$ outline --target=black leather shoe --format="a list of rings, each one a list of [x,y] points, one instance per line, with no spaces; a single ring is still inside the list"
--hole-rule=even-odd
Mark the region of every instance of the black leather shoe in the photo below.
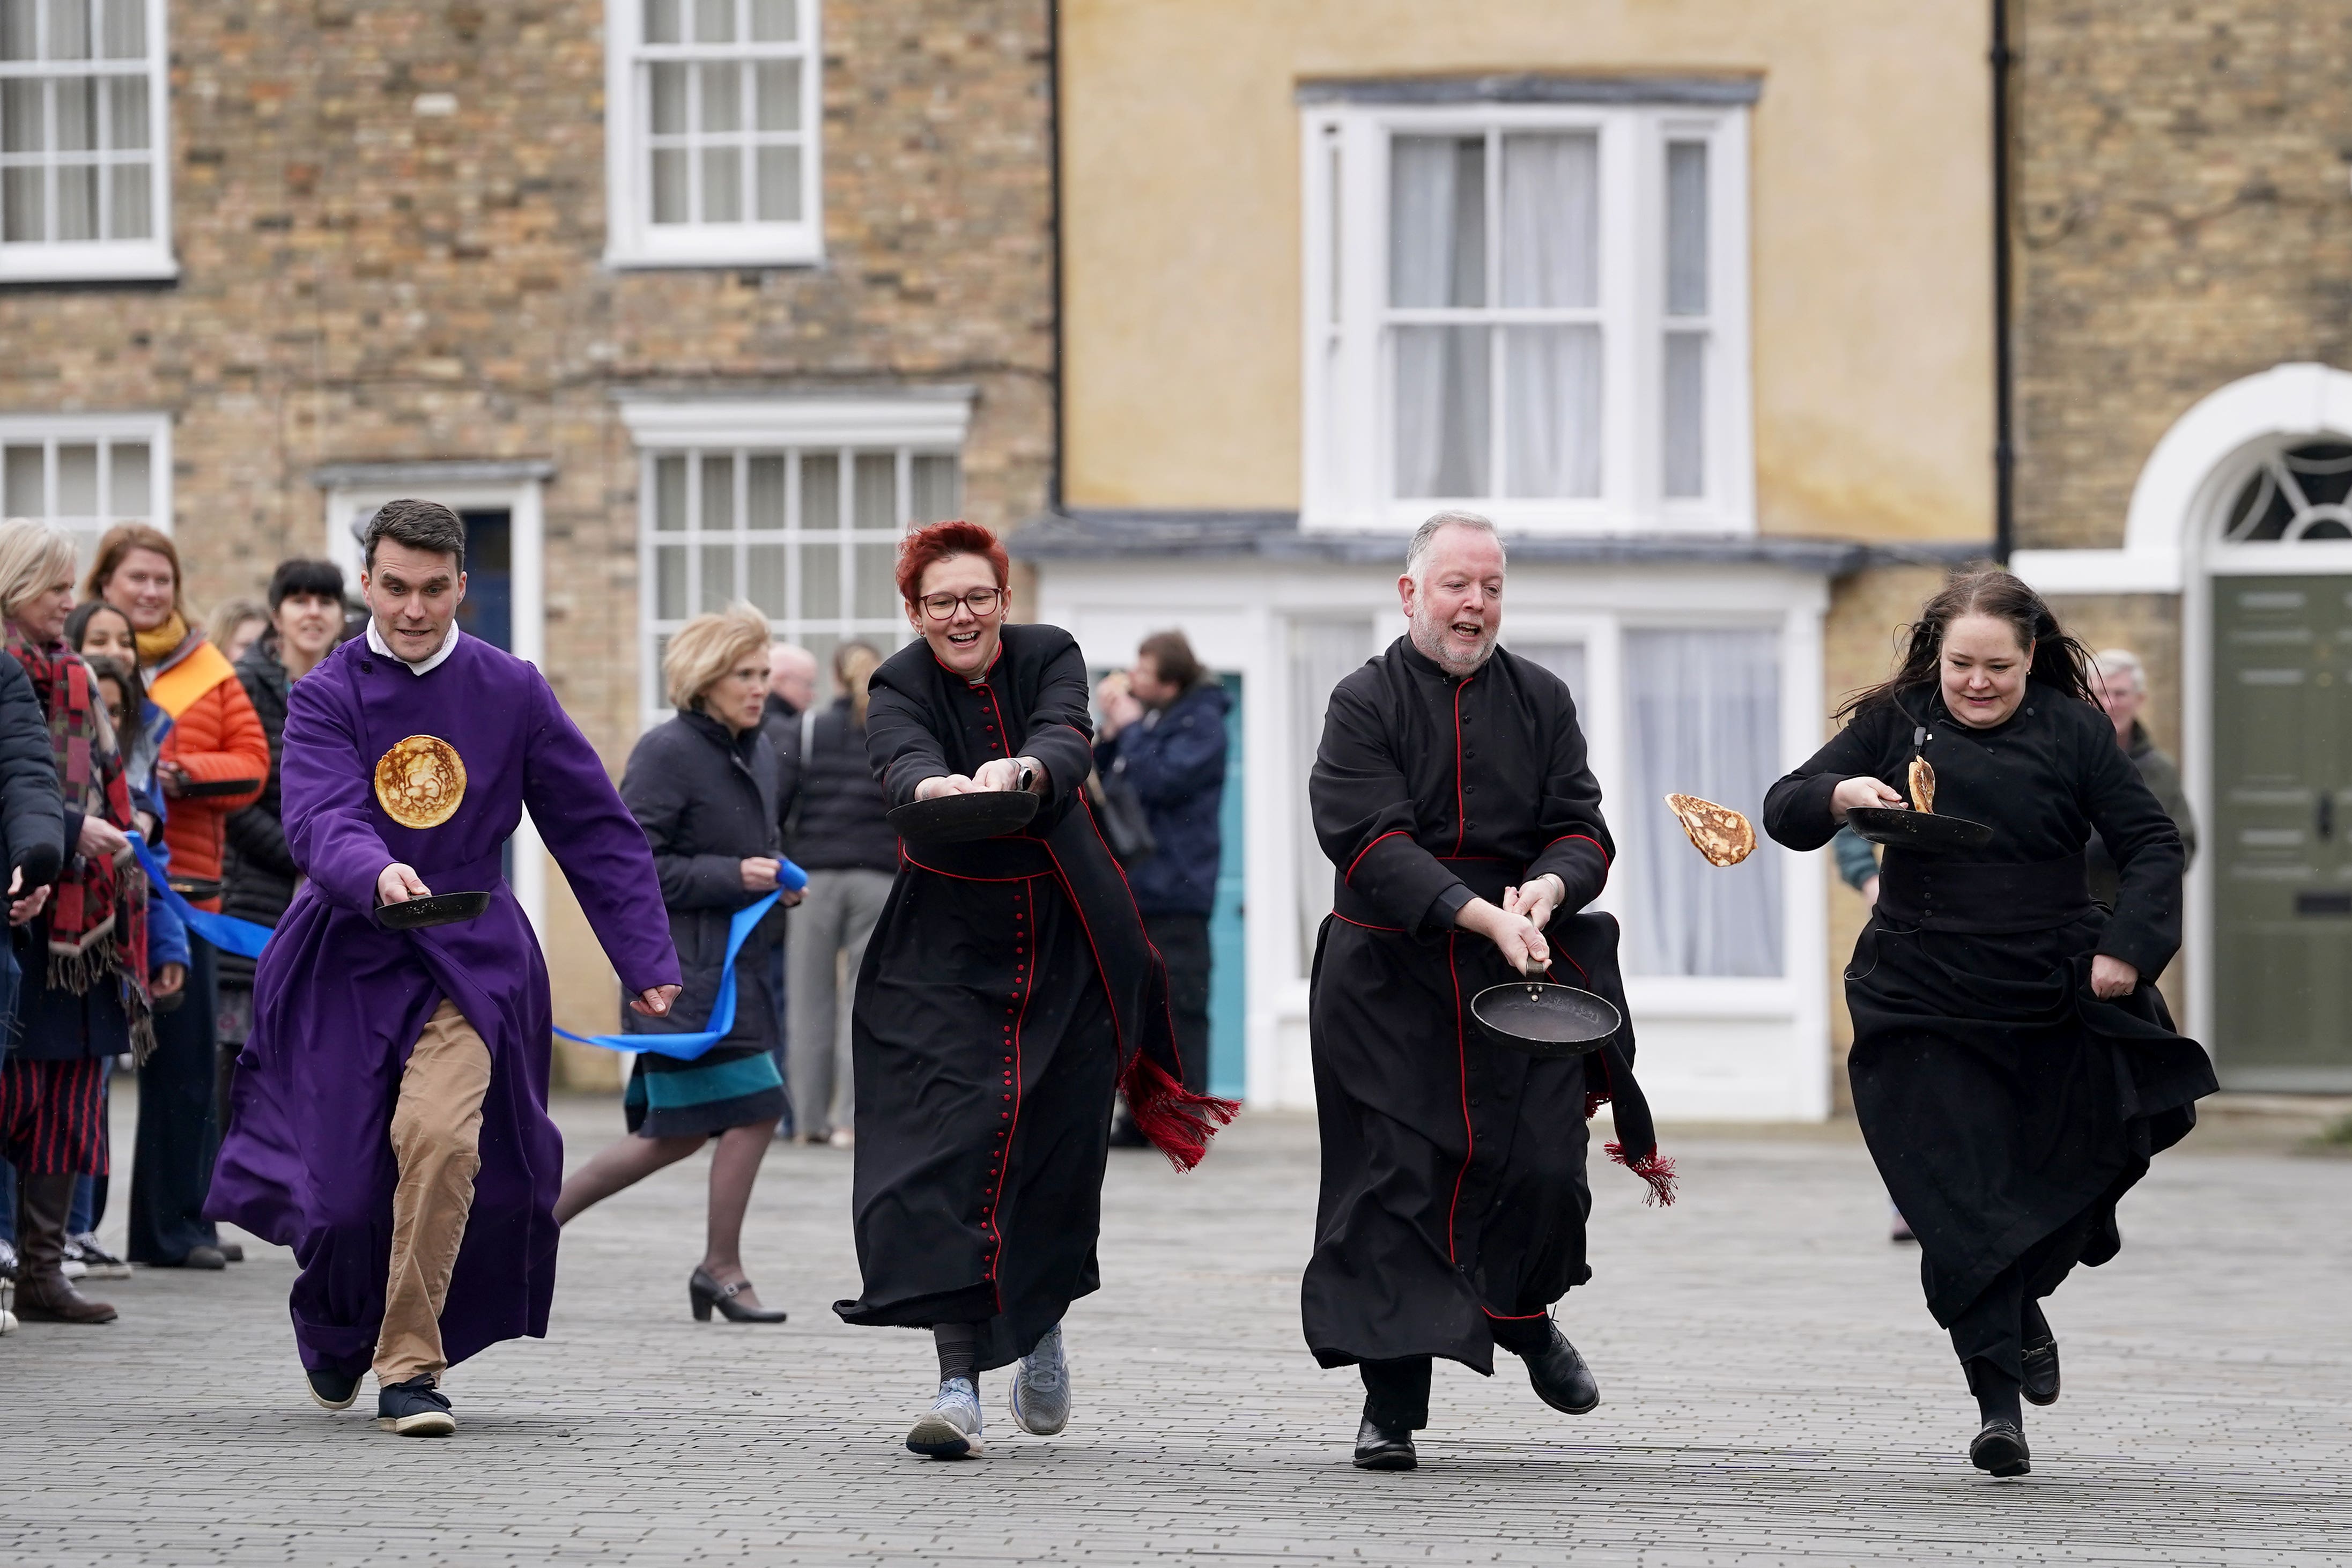
[[[1356,1468],[1370,1470],[1393,1471],[1412,1470],[1417,1467],[1417,1457],[1411,1428],[1386,1428],[1380,1426],[1368,1412],[1360,1422],[1352,1461]]]
[[[1970,1446],[1969,1455],[1971,1465],[1999,1479],[2030,1474],[2030,1452],[2020,1426],[2001,1417],[1986,1421]]]
[[[382,1428],[405,1436],[436,1436],[451,1435],[457,1427],[448,1399],[438,1392],[428,1373],[379,1390],[378,1422]]]
[[[2022,1372],[2021,1395],[2026,1401],[2038,1406],[2048,1406],[2057,1402],[2061,1390],[2061,1373],[2056,1342],[2054,1336],[2023,1346],[2021,1356]]]
[[[233,1242],[221,1242],[215,1247],[226,1263],[233,1264],[245,1262],[245,1255],[240,1244]]]
[[[714,1307],[730,1322],[781,1323],[787,1320],[787,1310],[744,1304],[735,1299],[751,1286],[747,1279],[722,1286],[698,1267],[689,1278],[689,1300],[695,1321],[709,1322]]]
[[[308,1387],[314,1403],[328,1410],[339,1411],[348,1407],[355,1399],[362,1381],[361,1374],[345,1374],[332,1371],[310,1369],[306,1371]]]
[[[1571,1415],[1588,1414],[1601,1403],[1597,1381],[1574,1346],[1565,1338],[1556,1322],[1549,1325],[1549,1342],[1542,1352],[1523,1356],[1528,1370],[1532,1388],[1552,1408]]]

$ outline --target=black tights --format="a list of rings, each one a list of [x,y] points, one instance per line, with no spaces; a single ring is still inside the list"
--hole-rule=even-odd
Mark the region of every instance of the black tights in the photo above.
[[[979,1347],[980,1325],[973,1323],[935,1324],[932,1330],[940,1367],[940,1377],[942,1384],[956,1378],[976,1381],[976,1364]]]
[[[1424,1355],[1360,1363],[1360,1373],[1367,1393],[1365,1414],[1382,1428],[1419,1430],[1429,1426],[1428,1405],[1433,1358]],[[1521,1319],[1489,1319],[1489,1326],[1498,1345],[1522,1356],[1539,1353],[1550,1344],[1551,1325],[1548,1315]]]
[[[2021,1422],[2019,1391],[2022,1378],[2021,1348],[2051,1336],[2039,1302],[2056,1289],[2080,1257],[2096,1222],[2096,1209],[2084,1211],[2032,1246],[1986,1286],[1949,1326],[1951,1341],[1985,1419],[2001,1418]]]

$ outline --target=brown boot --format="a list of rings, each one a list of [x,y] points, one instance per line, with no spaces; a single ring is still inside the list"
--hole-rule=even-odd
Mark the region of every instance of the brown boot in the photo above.
[[[73,1173],[29,1174],[19,1173],[18,1244],[21,1260],[16,1310],[21,1321],[95,1324],[114,1321],[118,1315],[113,1306],[83,1297],[62,1274],[63,1249],[77,1177]]]

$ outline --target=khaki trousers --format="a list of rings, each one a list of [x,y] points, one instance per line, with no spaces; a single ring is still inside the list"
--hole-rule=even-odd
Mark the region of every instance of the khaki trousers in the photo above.
[[[491,1058],[482,1037],[450,1002],[444,998],[423,1029],[404,1068],[389,1131],[399,1174],[394,1200],[394,1226],[384,1310],[373,1368],[380,1385],[389,1386],[426,1373],[436,1381],[446,1364],[438,1324],[472,1205],[484,1100],[491,1077]]]

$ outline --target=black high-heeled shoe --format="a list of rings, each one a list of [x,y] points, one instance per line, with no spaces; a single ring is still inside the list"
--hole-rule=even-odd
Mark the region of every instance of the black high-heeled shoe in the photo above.
[[[721,1286],[699,1267],[689,1277],[689,1300],[696,1321],[709,1322],[714,1307],[728,1321],[781,1323],[787,1320],[786,1310],[746,1305],[736,1300],[736,1296],[751,1287],[748,1279]]]

